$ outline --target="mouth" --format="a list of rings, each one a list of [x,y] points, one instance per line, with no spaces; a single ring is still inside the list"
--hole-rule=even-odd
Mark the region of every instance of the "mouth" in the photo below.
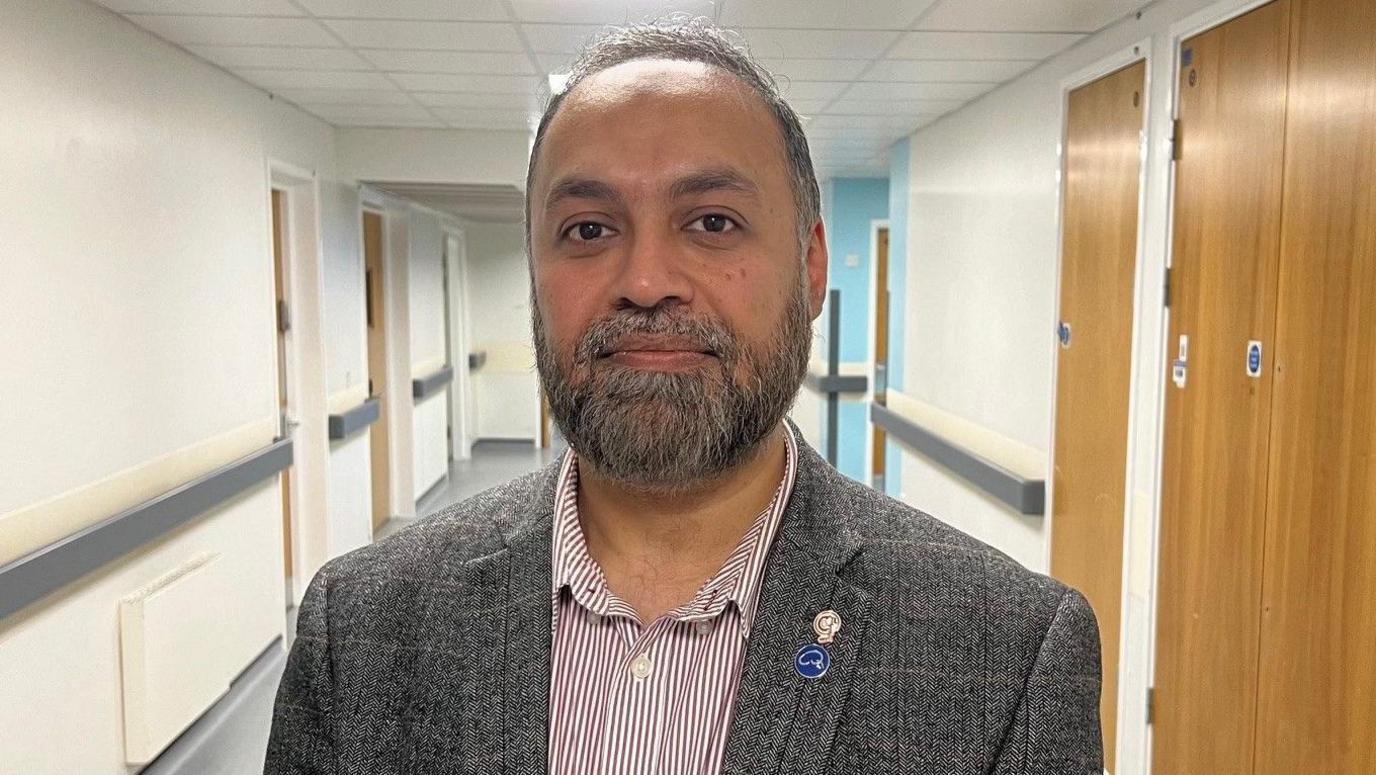
[[[690,339],[669,337],[626,337],[603,349],[598,356],[599,361],[605,360],[626,367],[668,371],[681,370],[700,366],[717,358],[717,353]]]

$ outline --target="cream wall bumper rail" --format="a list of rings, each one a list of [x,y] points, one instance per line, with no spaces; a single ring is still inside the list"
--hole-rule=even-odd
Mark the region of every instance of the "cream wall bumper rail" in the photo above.
[[[424,377],[412,380],[413,397],[417,404],[446,387],[453,380],[453,369],[449,366],[445,366],[440,369]]]
[[[132,552],[290,466],[293,459],[292,440],[284,438],[192,481],[33,552],[0,566],[0,619],[5,617],[94,570]]]
[[[339,414],[332,414],[328,416],[328,436],[330,440],[340,440],[348,437],[377,421],[380,415],[380,403],[378,398],[374,396],[369,398],[360,405]]]
[[[888,407],[870,403],[870,421],[894,438],[927,457],[991,496],[1025,515],[1045,515],[1045,479],[1026,477],[963,447],[897,413]]]

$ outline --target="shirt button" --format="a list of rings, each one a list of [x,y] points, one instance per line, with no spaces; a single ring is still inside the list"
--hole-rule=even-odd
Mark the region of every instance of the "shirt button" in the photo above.
[[[696,632],[701,635],[708,635],[713,629],[712,621],[703,619],[696,622],[695,625]]]
[[[602,616],[598,613],[589,611],[586,615],[586,620],[588,624],[594,627],[600,626],[602,622]]]
[[[644,679],[651,673],[653,665],[646,654],[641,654],[632,662],[631,669],[632,675],[637,679]]]

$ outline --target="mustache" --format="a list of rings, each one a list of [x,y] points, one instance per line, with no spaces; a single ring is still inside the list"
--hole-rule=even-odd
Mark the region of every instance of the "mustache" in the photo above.
[[[709,318],[697,318],[655,309],[644,310],[637,309],[622,311],[603,318],[592,325],[578,340],[574,353],[575,364],[590,365],[625,339],[632,336],[661,337],[684,341],[701,350],[710,352],[727,364],[732,363],[739,354],[738,340],[728,327],[720,321]]]

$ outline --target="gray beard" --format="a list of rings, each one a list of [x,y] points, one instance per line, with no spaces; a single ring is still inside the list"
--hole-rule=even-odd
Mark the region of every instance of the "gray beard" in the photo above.
[[[672,306],[621,310],[594,323],[576,342],[571,359],[561,359],[551,350],[537,305],[532,302],[532,321],[538,369],[554,420],[583,465],[592,465],[600,474],[631,490],[659,494],[681,493],[712,480],[750,459],[790,408],[807,369],[811,348],[811,317],[803,271],[772,341],[754,347],[743,344],[721,321],[691,318]],[[709,366],[682,372],[658,372],[622,367],[600,357],[608,345],[629,334],[687,337],[718,356]]]

